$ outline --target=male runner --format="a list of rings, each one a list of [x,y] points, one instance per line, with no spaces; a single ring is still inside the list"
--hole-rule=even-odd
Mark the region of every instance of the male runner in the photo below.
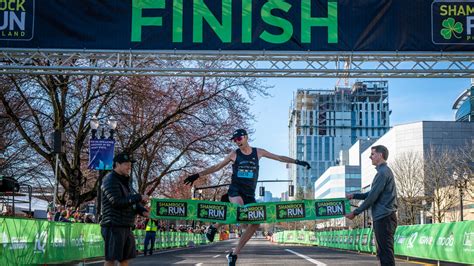
[[[247,132],[243,129],[237,129],[233,134],[231,140],[235,142],[238,148],[225,157],[223,161],[195,174],[189,176],[184,180],[184,184],[192,185],[195,180],[202,176],[208,175],[217,171],[232,162],[232,173],[231,184],[228,190],[228,194],[230,202],[242,205],[256,203],[255,196],[255,190],[257,185],[259,168],[259,159],[263,157],[287,163],[293,163],[304,166],[308,169],[311,168],[308,162],[297,160],[284,156],[276,155],[260,148],[253,148],[249,145]],[[227,255],[229,265],[235,265],[239,253],[244,246],[252,236],[259,226],[258,224],[250,224],[240,239],[236,248]],[[211,225],[208,230],[207,235],[210,241],[212,241],[218,229]]]

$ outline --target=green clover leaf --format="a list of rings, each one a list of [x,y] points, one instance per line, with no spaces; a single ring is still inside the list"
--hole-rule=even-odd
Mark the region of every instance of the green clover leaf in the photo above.
[[[162,215],[167,213],[167,209],[165,207],[161,207],[159,212],[161,216]]]
[[[246,213],[241,213],[240,216],[240,220],[243,220],[247,218],[248,217]]]
[[[284,210],[280,210],[279,215],[280,218],[282,218],[286,216],[286,211]]]
[[[326,214],[326,209],[324,208],[319,208],[318,212],[321,217],[323,215]]]
[[[460,22],[456,22],[453,18],[448,18],[444,20],[443,20],[442,24],[443,28],[441,31],[441,35],[442,35],[444,39],[448,40],[452,38],[453,34],[455,38],[460,39],[461,37],[455,34],[457,33],[459,34],[463,32],[463,26]]]
[[[204,209],[202,209],[200,213],[200,216],[203,217],[208,215],[208,211]]]

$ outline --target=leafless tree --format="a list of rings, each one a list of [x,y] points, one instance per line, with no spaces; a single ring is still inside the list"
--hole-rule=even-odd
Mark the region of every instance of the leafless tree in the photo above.
[[[422,207],[422,201],[424,198],[424,182],[423,165],[422,154],[414,152],[406,152],[399,155],[390,165],[395,177],[397,188],[399,205],[399,220],[400,224],[415,224],[418,216]]]
[[[59,155],[60,167],[58,173],[58,179],[64,189],[64,193],[60,197],[60,202],[70,201],[71,205],[77,205],[95,197],[95,190],[90,188],[96,186],[93,178],[81,163],[88,156],[84,151],[86,137],[89,131],[88,119],[93,114],[99,114],[120,88],[119,78],[101,77],[73,77],[60,75],[52,76],[38,76],[14,75],[1,77],[1,85],[0,98],[4,114],[8,117],[9,125],[13,126],[15,131],[13,135],[18,134],[16,146],[10,146],[8,158],[22,165],[24,171],[14,173],[19,180],[36,186],[45,187],[54,185],[54,158],[50,135],[55,130],[64,131],[67,137],[66,152]],[[25,161],[12,155],[19,153],[27,157]],[[48,64],[44,61],[37,64]]]
[[[222,79],[218,78],[175,78],[83,76],[50,75],[46,76],[16,76],[1,76],[0,100],[2,104],[2,112],[13,129],[12,134],[13,145],[9,147],[7,159],[17,163],[20,159],[15,159],[15,155],[22,155],[29,160],[24,163],[26,175],[22,173],[20,178],[29,183],[50,186],[54,183],[54,156],[49,135],[55,130],[64,131],[67,138],[66,152],[59,156],[60,167],[57,178],[64,190],[59,197],[59,202],[77,206],[95,198],[98,184],[97,174],[87,169],[88,154],[89,120],[95,114],[101,121],[114,114],[121,123],[116,134],[118,143],[117,150],[137,153],[141,159],[135,169],[140,193],[153,194],[164,176],[179,178],[181,170],[191,169],[200,163],[204,165],[228,151],[230,144],[227,139],[230,132],[237,126],[248,126],[247,122],[251,117],[248,111],[249,100],[256,95],[266,95],[265,88],[257,80],[249,78]],[[37,64],[48,64],[48,61],[38,61]],[[70,62],[73,67],[80,62]]]
[[[117,99],[115,103],[116,116],[127,125],[117,133],[123,150],[134,151],[141,159],[135,170],[136,174],[139,192],[151,195],[156,193],[173,197],[184,196],[171,187],[183,189],[182,182],[185,175],[194,171],[207,167],[222,159],[233,148],[229,138],[232,131],[239,127],[248,128],[248,123],[252,118],[249,109],[249,98],[256,94],[266,95],[266,87],[261,85],[256,79],[238,78],[227,79],[217,78],[170,78],[132,77],[129,82],[140,85],[131,86],[129,91]],[[217,194],[211,193],[209,198],[217,198]],[[168,190],[159,189],[159,185],[164,185]],[[162,180],[166,180],[168,184],[161,184]],[[216,178],[222,177],[218,172]],[[217,183],[210,180],[209,184]]]
[[[424,166],[425,182],[426,196],[432,204],[432,212],[433,222],[443,222],[447,213],[460,201],[456,196],[456,192],[453,185],[454,184],[452,176],[454,170],[459,161],[458,150],[439,147],[430,146],[426,152]]]

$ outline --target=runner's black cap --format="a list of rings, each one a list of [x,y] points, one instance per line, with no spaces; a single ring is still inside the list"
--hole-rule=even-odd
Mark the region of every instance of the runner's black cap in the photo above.
[[[248,135],[246,130],[244,129],[239,129],[235,130],[231,138],[229,139],[232,140],[237,137],[244,136]]]

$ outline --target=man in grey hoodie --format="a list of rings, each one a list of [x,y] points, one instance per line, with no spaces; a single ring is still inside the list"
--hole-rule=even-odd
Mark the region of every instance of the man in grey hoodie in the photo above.
[[[363,193],[346,194],[346,199],[357,199],[365,201],[359,207],[352,212],[346,215],[347,218],[352,220],[356,216],[371,207],[373,221],[373,225],[377,246],[377,254],[380,261],[381,265],[395,265],[394,252],[394,236],[397,225],[397,218],[396,214],[397,206],[397,191],[393,173],[391,169],[387,166],[386,160],[388,159],[388,149],[384,146],[378,145],[372,147],[370,157],[372,164],[376,166],[377,173],[373,180],[370,191]]]

